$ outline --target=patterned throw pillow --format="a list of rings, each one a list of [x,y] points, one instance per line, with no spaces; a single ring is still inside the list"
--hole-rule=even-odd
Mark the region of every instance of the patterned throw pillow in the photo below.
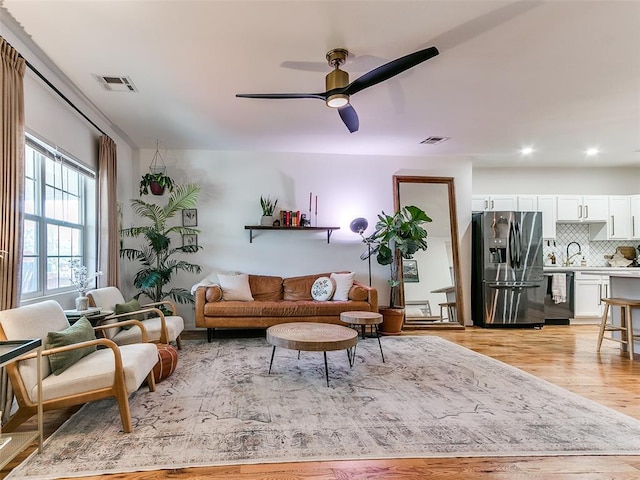
[[[334,292],[334,284],[329,277],[318,277],[314,282],[311,289],[311,295],[314,300],[321,301],[325,301],[330,300]]]

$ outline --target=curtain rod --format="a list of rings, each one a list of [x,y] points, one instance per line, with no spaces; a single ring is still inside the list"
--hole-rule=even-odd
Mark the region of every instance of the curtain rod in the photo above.
[[[23,57],[27,66],[41,79],[57,94],[97,130],[104,135],[110,138],[103,130],[86,115],[72,102],[40,72],[28,61]]]

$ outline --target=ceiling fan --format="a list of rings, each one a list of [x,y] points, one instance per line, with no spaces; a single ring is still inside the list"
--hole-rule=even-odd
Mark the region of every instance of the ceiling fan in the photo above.
[[[359,121],[356,111],[349,102],[350,96],[360,91],[389,79],[439,54],[438,49],[433,46],[393,60],[366,73],[349,84],[349,74],[339,68],[346,60],[349,52],[345,49],[334,49],[328,52],[326,56],[329,66],[335,68],[325,78],[326,91],[317,93],[284,93],[262,94],[236,94],[236,97],[245,98],[280,99],[290,99],[311,98],[323,100],[329,107],[337,108],[340,117],[351,133],[357,131],[359,127]]]

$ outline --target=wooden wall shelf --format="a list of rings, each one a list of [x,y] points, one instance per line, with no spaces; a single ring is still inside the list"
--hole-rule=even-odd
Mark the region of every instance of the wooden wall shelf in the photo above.
[[[245,230],[249,230],[250,234],[250,244],[253,240],[253,230],[269,230],[292,231],[327,231],[327,243],[331,243],[330,242],[331,235],[334,230],[339,230],[341,227],[284,227],[253,225],[244,226]]]

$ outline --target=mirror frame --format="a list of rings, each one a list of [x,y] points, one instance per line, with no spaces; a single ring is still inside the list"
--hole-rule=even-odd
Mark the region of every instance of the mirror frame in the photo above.
[[[394,208],[396,212],[401,208],[400,197],[400,184],[405,183],[438,184],[445,184],[447,187],[451,235],[453,268],[455,293],[456,299],[456,314],[458,323],[464,327],[465,325],[462,290],[462,284],[460,264],[459,245],[458,227],[454,179],[453,177],[417,176],[399,175],[393,175],[394,204]],[[399,268],[398,270],[401,281],[398,291],[399,304],[405,306],[404,291],[404,280],[402,276],[401,260],[396,252],[395,260],[398,264]],[[433,325],[433,328],[446,328],[446,324],[439,323]]]

